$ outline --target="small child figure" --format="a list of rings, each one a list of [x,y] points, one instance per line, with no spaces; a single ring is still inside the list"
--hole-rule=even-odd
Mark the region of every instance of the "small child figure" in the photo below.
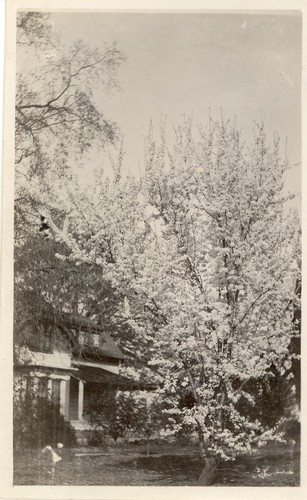
[[[63,444],[61,443],[57,443],[57,449],[56,453],[53,449],[53,459],[55,463],[56,463],[62,459],[61,454],[62,456]]]
[[[55,467],[56,463],[62,460],[61,456],[63,447],[63,443],[57,443],[57,452],[49,445],[45,446],[42,450],[40,455],[40,464],[42,468],[42,477],[45,482],[46,479],[48,483],[51,478],[51,480],[53,485],[55,474]]]

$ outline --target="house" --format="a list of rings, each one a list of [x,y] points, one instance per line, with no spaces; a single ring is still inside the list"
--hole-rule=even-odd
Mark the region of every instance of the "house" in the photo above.
[[[85,417],[86,411],[96,396],[107,388],[127,390],[139,388],[133,381],[119,374],[119,368],[125,357],[113,339],[101,328],[88,319],[63,313],[60,318],[47,318],[39,322],[37,326],[28,325],[25,329],[23,342],[27,353],[27,358],[23,363],[19,362],[15,366],[15,379],[24,393],[33,389],[40,397],[50,397],[53,402],[59,405],[61,413],[78,430],[89,428]]]

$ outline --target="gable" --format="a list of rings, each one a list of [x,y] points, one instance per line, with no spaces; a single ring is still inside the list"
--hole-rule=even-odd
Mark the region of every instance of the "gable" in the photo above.
[[[124,359],[125,357],[111,336],[100,327],[92,321],[86,318],[66,314],[64,320],[61,324],[61,328],[65,330],[71,341],[74,353],[83,356],[92,355],[96,357],[104,357],[118,359]]]

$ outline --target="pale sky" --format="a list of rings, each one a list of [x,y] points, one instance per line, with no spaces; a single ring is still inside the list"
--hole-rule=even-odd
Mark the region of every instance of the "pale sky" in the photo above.
[[[221,107],[225,118],[231,118],[235,115],[247,138],[252,135],[254,118],[258,122],[263,111],[267,131],[270,135],[277,129],[283,140],[287,135],[290,160],[295,163],[301,161],[301,16],[294,12],[277,14],[256,15],[252,14],[164,13],[54,13],[52,18],[56,28],[62,33],[63,41],[70,43],[80,38],[91,46],[103,48],[104,42],[116,42],[127,58],[119,72],[120,91],[110,99],[101,92],[96,93],[97,102],[107,117],[117,122],[124,136],[127,168],[136,172],[143,159],[143,141],[151,118],[158,130],[161,115],[167,115],[170,140],[172,124],[179,124],[183,114],[189,115],[193,113],[196,122],[207,123],[209,107],[213,116],[219,117]],[[301,185],[299,170],[291,172],[289,189],[300,190]]]

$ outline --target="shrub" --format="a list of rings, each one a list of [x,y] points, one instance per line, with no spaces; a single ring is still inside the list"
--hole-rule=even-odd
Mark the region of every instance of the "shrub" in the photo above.
[[[102,435],[98,433],[102,431],[106,434],[110,435],[116,443],[117,438],[124,437],[127,431],[135,427],[135,421],[136,417],[135,406],[132,396],[129,394],[122,392],[117,393],[110,389],[111,390],[106,390],[98,397],[96,401],[91,403],[87,410],[87,417],[94,431],[100,436],[99,441]]]
[[[105,434],[102,430],[94,429],[89,433],[88,438],[88,444],[89,446],[93,446],[95,447],[100,446],[105,443]]]
[[[70,423],[66,421],[64,417],[60,412],[59,405],[55,405],[49,399],[27,394],[23,399],[15,397],[14,404],[13,426],[14,436],[14,450],[26,448],[31,448],[42,447],[47,444],[54,444],[61,441],[65,446],[74,446],[76,442],[75,432]]]

